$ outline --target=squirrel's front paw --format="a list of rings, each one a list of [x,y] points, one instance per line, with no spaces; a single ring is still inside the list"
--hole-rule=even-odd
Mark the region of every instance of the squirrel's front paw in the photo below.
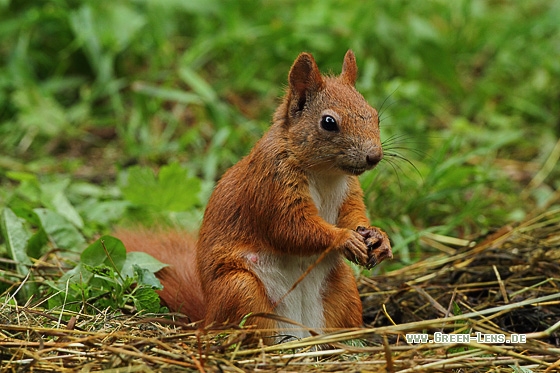
[[[349,231],[349,236],[346,241],[343,245],[342,250],[345,257],[350,261],[363,266],[367,266],[370,259],[369,254],[369,250],[362,235],[355,231]]]
[[[378,228],[374,227],[367,227],[369,228],[358,226],[356,232],[362,236],[368,248],[368,260],[365,266],[369,269],[380,263],[387,258],[393,258],[393,256],[390,242],[387,234]]]

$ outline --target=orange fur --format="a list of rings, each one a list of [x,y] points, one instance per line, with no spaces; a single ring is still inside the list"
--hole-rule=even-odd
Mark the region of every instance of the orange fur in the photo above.
[[[249,313],[278,313],[317,329],[359,327],[362,323],[362,307],[353,274],[343,257],[365,266],[378,249],[368,250],[365,237],[356,232],[358,226],[369,227],[363,195],[357,175],[374,167],[383,157],[380,139],[377,113],[353,87],[358,73],[354,55],[350,50],[345,56],[341,75],[337,77],[322,76],[311,54],[301,53],[293,64],[288,77],[289,87],[283,101],[274,114],[272,126],[247,156],[226,172],[218,183],[209,201],[200,230],[195,256],[191,239],[176,232],[158,234],[125,232],[118,235],[130,249],[145,251],[171,266],[158,274],[165,287],[161,296],[171,309],[184,311],[191,319],[204,318],[206,325],[227,322],[238,322]],[[256,318],[250,322],[263,329],[279,328],[287,325],[265,318]],[[391,253],[388,238],[380,233],[382,253]],[[337,121],[334,128],[324,124],[325,118]],[[316,265],[301,281],[301,276],[311,265]],[[294,336],[306,336],[303,332],[294,331]],[[321,254],[326,254],[320,262],[316,263]]]
[[[352,271],[345,263],[341,263],[331,274],[325,287],[326,290],[323,296],[325,307],[326,328],[348,328],[361,326],[362,322],[362,305]]]

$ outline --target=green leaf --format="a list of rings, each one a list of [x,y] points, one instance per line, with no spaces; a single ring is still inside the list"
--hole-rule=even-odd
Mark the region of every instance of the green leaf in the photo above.
[[[459,306],[456,302],[453,302],[453,315],[458,316],[456,315],[460,315],[462,314],[461,310]]]
[[[6,243],[6,247],[8,251],[8,255],[16,262],[16,268],[18,273],[25,276],[29,274],[29,268],[32,264],[32,263],[26,252],[29,235],[24,228],[22,220],[16,216],[14,212],[9,208],[5,208],[0,219],[1,228],[1,232]],[[34,282],[27,282],[18,295],[26,300],[33,294],[37,293],[37,288]]]
[[[94,222],[106,226],[110,226],[111,223],[116,221],[123,216],[130,205],[130,203],[126,201],[110,200],[112,201],[100,201],[91,197],[80,205],[80,212],[88,222]]]
[[[138,281],[137,281],[139,285],[144,285],[149,286],[153,288],[160,290],[164,288],[158,278],[154,274],[154,273],[147,269],[139,267],[138,265],[134,265],[134,271],[137,275]]]
[[[121,274],[125,277],[133,277],[135,273],[135,266],[146,270],[152,273],[155,273],[168,265],[161,262],[150,255],[146,253],[142,252],[129,252],[127,254],[125,262],[124,262]]]
[[[38,218],[44,231],[46,232],[50,240],[58,247],[74,251],[80,251],[86,243],[84,238],[78,230],[78,229],[62,216],[55,212],[44,208],[38,208],[33,210]]]
[[[106,235],[97,240],[85,249],[81,256],[81,263],[94,267],[102,265],[105,265],[115,269],[120,272],[126,259],[126,250],[122,242],[118,238]]]
[[[66,286],[66,282],[69,282],[71,284],[87,284],[94,275],[80,262],[74,268],[67,272],[56,282],[51,285],[52,287],[64,292]]]
[[[84,227],[83,219],[72,205],[66,196],[66,189],[70,184],[70,180],[67,178],[56,182],[41,184],[40,188],[42,193],[41,200],[45,206],[56,212],[64,217],[70,222],[80,229]]]
[[[81,230],[84,226],[83,220],[74,207],[63,193],[58,193],[53,196],[52,202],[55,209],[59,214],[63,216]]]
[[[10,173],[9,177],[14,180],[21,182],[17,189],[18,195],[19,195],[32,202],[39,202],[41,195],[40,184],[36,176],[28,173]]]
[[[24,181],[31,181],[36,182],[37,180],[36,175],[28,172],[12,171],[7,171],[5,175],[7,177],[12,180],[17,181],[23,182]]]
[[[27,245],[27,251],[29,256],[33,258],[39,258],[41,255],[45,246],[48,242],[48,238],[44,230],[37,230],[37,232],[29,237]]]
[[[187,104],[199,104],[199,106],[203,102],[198,95],[178,89],[166,88],[161,87],[148,84],[146,83],[138,82],[133,85],[134,91],[152,97],[164,100],[173,101],[180,103]]]
[[[131,40],[146,23],[145,16],[136,11],[135,8],[124,4],[117,3],[109,6],[92,7],[88,5],[84,5],[77,11],[71,12],[71,24],[76,34],[79,38],[87,43],[95,43],[95,45],[87,45],[94,51],[99,53],[101,48],[110,50],[115,53],[119,52],[128,46]]]
[[[64,108],[59,104],[55,98],[36,87],[32,86],[20,89],[14,92],[12,97],[14,103],[19,110],[18,125],[28,131],[28,136],[32,139],[36,134],[40,133],[49,136],[56,136],[61,134],[69,127]]]
[[[1,224],[1,229],[10,258],[17,262],[16,267],[19,274],[26,275],[29,271],[28,265],[29,266],[33,265],[26,251],[27,245],[30,235],[25,231],[22,220],[18,218],[10,208],[5,208],[2,213]]]
[[[200,202],[199,193],[201,188],[199,179],[195,177],[190,177],[186,169],[182,168],[178,163],[173,163],[161,168],[157,179],[151,169],[137,166],[129,168],[127,177],[121,177],[121,189],[125,198],[136,205],[154,207],[160,211],[182,211],[190,209]]]
[[[160,299],[157,293],[152,289],[147,287],[143,287],[137,289],[134,294],[134,303],[138,311],[142,311],[150,313],[154,313],[159,312],[160,308]]]
[[[187,67],[183,67],[179,69],[179,75],[192,89],[195,92],[200,96],[203,101],[211,103],[217,101],[217,95],[212,86],[193,70]]]

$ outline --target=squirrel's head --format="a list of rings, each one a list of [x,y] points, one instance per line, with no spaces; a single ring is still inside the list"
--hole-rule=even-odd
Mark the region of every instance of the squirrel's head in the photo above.
[[[285,99],[284,124],[288,132],[288,141],[303,165],[317,171],[358,175],[374,167],[381,161],[383,154],[380,138],[378,114],[355,88],[357,69],[354,53],[350,50],[345,54],[341,75],[334,77],[321,75],[313,56],[307,53],[301,53],[295,61],[289,73],[289,88]]]

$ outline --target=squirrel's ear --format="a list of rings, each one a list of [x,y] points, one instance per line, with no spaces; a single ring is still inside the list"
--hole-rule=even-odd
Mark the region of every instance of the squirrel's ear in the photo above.
[[[291,68],[289,74],[289,87],[293,94],[297,97],[299,101],[304,103],[306,98],[306,94],[310,92],[315,92],[319,90],[324,86],[324,82],[317,65],[312,55],[308,53],[301,53],[297,58]]]
[[[357,78],[357,70],[358,70],[356,62],[355,56],[352,50],[348,50],[345,55],[342,70],[341,76],[344,81],[353,86],[354,86]]]

